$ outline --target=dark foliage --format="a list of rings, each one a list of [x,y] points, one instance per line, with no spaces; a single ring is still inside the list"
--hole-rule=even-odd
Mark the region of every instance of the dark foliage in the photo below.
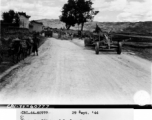
[[[66,28],[69,29],[70,27],[75,25],[76,24],[76,20],[75,15],[76,4],[74,0],[68,0],[68,3],[66,4],[64,4],[62,12],[62,15],[60,16],[60,20],[66,24]]]
[[[9,24],[14,24],[18,26],[19,26],[20,21],[19,18],[18,13],[15,13],[14,10],[10,10],[7,12],[5,12],[2,14],[3,22]]]
[[[66,24],[66,28],[69,29],[70,27],[75,25],[76,24],[80,25],[81,23],[81,31],[83,31],[83,29],[84,23],[91,20],[92,21],[94,17],[99,11],[94,11],[94,8],[92,8],[92,4],[94,4],[90,1],[92,0],[84,1],[86,0],[68,0],[68,3],[66,4],[64,4],[62,12],[62,15],[60,16],[60,20]]]

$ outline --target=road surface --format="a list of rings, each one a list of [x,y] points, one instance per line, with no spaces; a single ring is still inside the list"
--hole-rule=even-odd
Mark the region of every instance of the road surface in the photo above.
[[[120,55],[117,55],[116,52],[106,52],[96,55],[94,51],[83,47],[83,41],[81,40],[75,39],[71,41],[64,40],[60,40],[53,38],[48,38],[44,44],[39,48],[39,56],[31,56],[22,61],[18,67],[6,76],[2,78],[3,82],[0,83],[0,103],[6,104],[4,103],[37,104],[135,104],[134,97],[138,91],[142,90],[146,91],[150,95],[151,93],[151,62],[130,54],[124,52]]]

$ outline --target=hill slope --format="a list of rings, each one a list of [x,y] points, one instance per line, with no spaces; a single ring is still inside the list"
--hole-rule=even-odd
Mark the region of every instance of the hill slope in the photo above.
[[[60,28],[65,26],[65,24],[58,19],[43,19],[39,20],[36,20],[36,21],[44,23],[43,24],[43,25],[48,27],[55,28]]]
[[[84,27],[84,31],[85,30],[93,31],[95,29],[96,25],[96,24],[104,30],[108,31],[112,30],[114,32],[120,32],[137,33],[148,34],[152,35],[152,23],[151,21],[143,22],[97,22],[93,21],[95,22],[89,22],[85,23]],[[35,21],[41,22],[44,24],[42,25],[53,28],[58,28],[65,27],[65,23],[62,22],[58,19],[40,19],[42,20],[37,20]],[[76,24],[75,27],[71,27],[71,29],[77,30],[80,29],[80,25],[78,29],[78,27]]]

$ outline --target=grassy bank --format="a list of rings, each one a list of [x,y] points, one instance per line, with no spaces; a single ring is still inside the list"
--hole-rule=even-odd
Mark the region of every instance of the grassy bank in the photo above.
[[[151,61],[152,61],[152,46],[151,48],[147,48],[143,47],[142,48],[138,47],[129,46],[125,46],[123,47],[126,51],[134,53],[135,55],[148,60]]]

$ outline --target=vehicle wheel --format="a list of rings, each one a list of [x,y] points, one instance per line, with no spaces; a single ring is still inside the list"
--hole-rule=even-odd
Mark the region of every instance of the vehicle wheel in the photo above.
[[[122,50],[122,43],[120,42],[118,43],[117,54],[121,54]]]
[[[99,42],[97,42],[95,46],[95,53],[98,54],[99,54]]]

